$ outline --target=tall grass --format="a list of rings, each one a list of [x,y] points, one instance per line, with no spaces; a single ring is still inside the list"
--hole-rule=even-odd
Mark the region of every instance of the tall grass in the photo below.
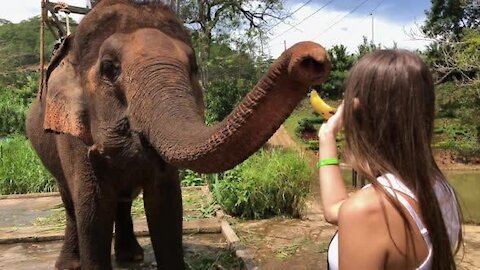
[[[17,194],[37,192],[48,192],[56,190],[56,185],[53,178],[41,163],[35,152],[33,150],[28,140],[22,135],[13,135],[15,136],[0,139],[0,194]]]
[[[0,89],[0,137],[15,133],[24,133],[25,129],[25,113],[27,109],[27,105],[25,105],[19,96],[15,94],[12,90],[8,89]]]
[[[25,115],[28,108],[35,96],[38,88],[38,82],[36,76],[27,76],[25,84],[18,88],[12,88],[8,86],[0,85],[0,138],[14,134],[25,134]]]
[[[305,200],[309,192],[309,188],[310,182],[313,176],[313,170],[309,164],[307,158],[291,150],[285,150],[275,149],[273,150],[261,150],[240,165],[231,170],[219,175],[215,180],[212,191],[217,201],[224,209],[227,213],[244,218],[253,219],[265,218],[280,215],[284,215],[298,217],[305,204]]]

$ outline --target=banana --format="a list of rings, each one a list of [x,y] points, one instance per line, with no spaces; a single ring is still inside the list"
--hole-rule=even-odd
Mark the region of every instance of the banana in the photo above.
[[[315,112],[319,113],[325,120],[327,120],[336,112],[336,108],[334,108],[327,104],[319,95],[316,91],[317,90],[312,90],[310,94],[310,102]]]

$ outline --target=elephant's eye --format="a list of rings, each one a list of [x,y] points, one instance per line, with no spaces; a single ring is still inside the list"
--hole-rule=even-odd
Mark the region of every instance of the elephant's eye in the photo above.
[[[119,77],[120,73],[120,67],[118,63],[115,63],[111,60],[103,60],[101,63],[100,70],[101,74],[109,80],[112,81],[114,81]]]

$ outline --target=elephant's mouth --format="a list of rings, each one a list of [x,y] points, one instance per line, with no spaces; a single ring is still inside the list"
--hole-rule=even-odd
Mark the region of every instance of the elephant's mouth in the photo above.
[[[97,134],[94,138],[94,144],[89,147],[89,153],[97,155],[109,163],[122,166],[127,162],[134,160],[146,160],[145,151],[146,144],[141,133],[131,129],[129,120],[127,117],[123,117],[109,125],[104,125],[95,133]]]

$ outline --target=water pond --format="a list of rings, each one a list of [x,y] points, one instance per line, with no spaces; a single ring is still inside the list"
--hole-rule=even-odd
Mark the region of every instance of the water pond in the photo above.
[[[445,174],[448,180],[457,192],[462,209],[465,222],[472,222],[480,224],[480,171],[471,171],[453,170],[451,171],[444,171]]]
[[[473,223],[480,224],[480,170],[446,170],[444,173],[448,180],[457,192],[465,221],[469,223]],[[342,169],[342,175],[345,181],[351,186],[352,173],[351,169]]]

